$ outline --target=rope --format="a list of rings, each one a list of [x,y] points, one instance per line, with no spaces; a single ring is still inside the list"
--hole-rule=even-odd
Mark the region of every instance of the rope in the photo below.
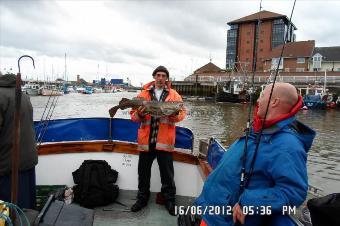
[[[16,216],[20,216],[19,217],[20,226],[23,226],[22,222],[23,224],[22,218],[24,218],[25,222],[24,226],[30,226],[30,224],[28,219],[24,213],[21,208],[14,204],[9,202],[0,201],[0,204],[4,205],[9,208],[14,210],[16,212]],[[13,226],[13,223],[11,219],[7,216],[1,213],[0,212],[0,217],[4,219],[5,219],[6,223],[10,224],[9,225],[9,226]]]

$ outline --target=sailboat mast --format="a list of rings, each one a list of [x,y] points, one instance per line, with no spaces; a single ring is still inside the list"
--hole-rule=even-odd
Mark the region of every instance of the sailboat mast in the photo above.
[[[64,80],[67,81],[68,80],[67,75],[67,71],[66,58],[66,54],[65,52],[65,57],[64,70]]]

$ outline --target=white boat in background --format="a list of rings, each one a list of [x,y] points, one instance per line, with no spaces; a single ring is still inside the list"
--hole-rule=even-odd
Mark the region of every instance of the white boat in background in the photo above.
[[[29,95],[32,96],[36,96],[40,94],[40,85],[35,83],[27,83],[27,85],[26,83],[22,89],[23,90]]]
[[[83,87],[76,87],[76,92],[79,93],[84,93],[85,92],[85,88]]]
[[[69,93],[75,93],[76,92],[74,88],[75,87],[69,86],[68,85],[67,90]]]
[[[93,93],[103,93],[103,89],[101,88],[96,87],[93,89]]]
[[[105,86],[104,88],[104,92],[107,93],[112,93],[114,89],[113,87],[109,86]]]
[[[62,96],[64,94],[60,89],[59,91],[55,85],[46,85],[48,84],[44,85],[42,89],[41,90],[41,95],[44,96]]]

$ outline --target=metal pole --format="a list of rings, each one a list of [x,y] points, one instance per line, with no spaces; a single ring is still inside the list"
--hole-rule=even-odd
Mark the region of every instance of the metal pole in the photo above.
[[[327,69],[325,69],[324,78],[324,91],[323,89],[324,93],[325,95],[326,93],[326,84],[327,80],[326,82],[327,78]]]
[[[21,56],[18,60],[18,67],[19,71],[16,78],[15,95],[15,110],[14,121],[15,125],[13,134],[14,136],[13,146],[11,160],[11,201],[13,204],[17,204],[18,186],[18,177],[20,162],[20,152],[19,148],[20,142],[20,132],[21,98],[22,94],[21,89],[21,81],[20,64],[20,60],[24,57],[28,57],[32,59],[33,63],[33,67],[35,67],[33,58],[27,55],[23,55],[25,56]],[[15,211],[12,211],[11,214],[13,221],[15,221],[16,215],[15,216]]]

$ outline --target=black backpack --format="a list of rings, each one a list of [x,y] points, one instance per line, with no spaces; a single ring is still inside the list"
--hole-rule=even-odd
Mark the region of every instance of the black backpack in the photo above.
[[[104,206],[114,202],[117,198],[119,194],[119,187],[113,183],[117,182],[118,172],[112,169],[108,163],[104,160],[85,160],[82,164],[77,170],[72,173],[74,182],[76,184],[73,189],[74,191],[74,202],[78,203],[82,206],[89,208],[100,206]]]

